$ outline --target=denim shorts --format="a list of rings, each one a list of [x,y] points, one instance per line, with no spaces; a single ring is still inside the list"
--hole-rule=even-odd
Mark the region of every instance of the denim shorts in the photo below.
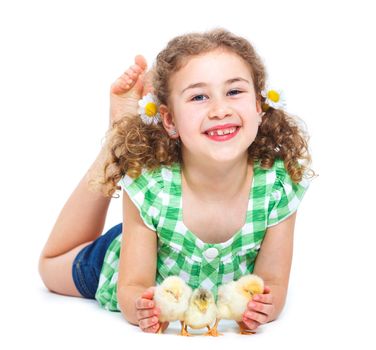
[[[95,299],[95,296],[99,282],[99,278],[105,255],[109,246],[118,235],[122,233],[122,222],[109,230],[104,234],[100,236],[90,244],[85,247],[79,252],[74,260],[72,267],[72,272],[73,280],[77,289],[82,296],[86,298]]]

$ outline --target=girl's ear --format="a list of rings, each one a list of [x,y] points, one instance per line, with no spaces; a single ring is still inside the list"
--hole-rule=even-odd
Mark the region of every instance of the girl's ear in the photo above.
[[[258,99],[256,101],[256,110],[260,115],[262,112],[261,101]]]
[[[175,135],[170,137],[174,138],[178,138],[179,136],[177,132],[177,129],[173,119],[172,114],[169,110],[167,106],[163,104],[162,103],[159,107],[159,111],[161,118],[162,123],[165,129],[169,135]],[[173,132],[175,131],[176,133]]]

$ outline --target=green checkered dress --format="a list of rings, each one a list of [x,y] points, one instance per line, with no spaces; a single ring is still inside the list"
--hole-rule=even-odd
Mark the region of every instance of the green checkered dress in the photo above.
[[[212,291],[216,298],[218,285],[237,279],[244,275],[253,272],[255,261],[267,228],[280,222],[296,211],[310,182],[305,178],[298,184],[293,183],[284,167],[283,160],[277,159],[271,169],[262,169],[259,162],[255,162],[245,225],[226,242],[213,244],[205,243],[186,227],[182,219],[182,201],[181,170],[179,162],[169,166],[162,166],[156,170],[150,171],[143,170],[141,174],[137,179],[133,179],[126,175],[118,182],[122,189],[126,191],[138,209],[146,226],[155,231],[158,237],[158,246],[156,284],[159,285],[168,275],[177,275],[184,279],[190,287],[195,288],[202,286]],[[96,298],[101,306],[112,311],[119,311],[117,292],[118,266],[122,235],[119,235],[110,245],[104,259],[104,263],[102,268]]]

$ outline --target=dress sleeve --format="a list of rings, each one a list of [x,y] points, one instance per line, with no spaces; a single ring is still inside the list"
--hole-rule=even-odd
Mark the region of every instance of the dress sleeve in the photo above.
[[[278,160],[275,166],[276,176],[276,180],[272,188],[268,211],[268,222],[267,227],[273,226],[279,223],[291,215],[296,211],[306,192],[309,186],[310,182],[309,180],[303,177],[302,181],[298,183],[293,182],[285,168],[282,160]]]
[[[132,201],[138,209],[141,217],[146,226],[152,230],[156,231],[160,217],[161,205],[160,195],[161,195],[163,187],[160,176],[158,176],[158,171],[151,172],[142,168],[142,172],[138,178],[134,179],[127,175],[123,176],[118,184],[129,196]]]

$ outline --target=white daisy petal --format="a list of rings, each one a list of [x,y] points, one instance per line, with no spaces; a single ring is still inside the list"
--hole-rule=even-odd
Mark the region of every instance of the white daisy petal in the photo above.
[[[270,88],[271,87],[266,87],[265,89],[261,91],[261,95],[265,98],[265,104],[266,104],[275,109],[280,109],[284,107],[285,107],[286,104],[283,92],[282,90]],[[278,101],[274,101],[269,98],[269,93],[272,92],[279,94],[278,95]]]
[[[153,123],[157,125],[160,120],[160,115],[158,112],[159,108],[159,104],[157,98],[151,93],[149,93],[146,95],[140,100],[138,102],[139,107],[138,112],[140,116],[144,123],[149,125]]]

